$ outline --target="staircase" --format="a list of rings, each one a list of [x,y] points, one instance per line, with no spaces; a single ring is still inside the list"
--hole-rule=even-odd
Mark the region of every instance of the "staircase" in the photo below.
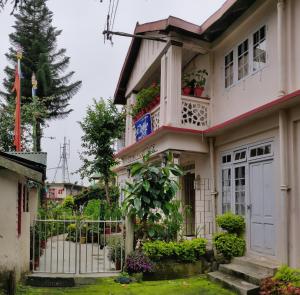
[[[229,264],[221,264],[218,271],[207,273],[210,280],[221,283],[225,287],[234,291],[238,294],[244,295],[248,294],[253,295],[259,294],[259,286],[262,279],[273,276],[278,268],[279,267],[279,263],[270,260],[263,257],[249,257],[245,256],[232,259],[234,260]]]

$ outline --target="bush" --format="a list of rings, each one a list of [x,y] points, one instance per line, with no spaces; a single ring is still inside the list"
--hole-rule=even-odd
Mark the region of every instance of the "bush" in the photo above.
[[[245,222],[244,217],[240,216],[241,215],[236,215],[230,212],[217,216],[216,221],[218,226],[225,230],[229,233],[236,234],[240,236],[244,232],[245,228]]]
[[[214,235],[213,239],[213,243],[217,251],[218,252],[223,254],[225,258],[229,258],[243,256],[244,253],[246,248],[246,243],[244,239],[239,237],[235,234],[225,233],[219,233]]]
[[[142,248],[144,253],[152,259],[156,261],[166,259],[173,259],[179,261],[194,262],[204,255],[206,251],[206,240],[202,238],[197,238],[199,239],[188,240],[181,242],[166,242],[162,241],[148,242],[144,243]]]
[[[155,83],[153,83],[150,87],[142,89],[137,95],[135,104],[132,108],[132,116],[135,117],[140,111],[146,107],[159,95],[160,91],[160,86]]]
[[[150,258],[140,251],[136,250],[127,256],[125,263],[125,269],[129,274],[136,273],[152,272],[154,269],[154,265]]]
[[[286,265],[284,265],[279,268],[274,277],[274,279],[288,283],[292,283],[293,285],[298,286],[300,287],[300,270],[291,268]]]

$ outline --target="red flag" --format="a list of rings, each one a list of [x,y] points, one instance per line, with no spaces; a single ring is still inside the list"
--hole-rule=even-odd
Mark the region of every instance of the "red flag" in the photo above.
[[[16,151],[19,152],[21,151],[21,92],[20,77],[18,67],[17,65],[15,73],[15,78],[14,85],[12,91],[12,92],[16,92],[16,102],[15,119],[14,138],[14,144],[16,148]]]

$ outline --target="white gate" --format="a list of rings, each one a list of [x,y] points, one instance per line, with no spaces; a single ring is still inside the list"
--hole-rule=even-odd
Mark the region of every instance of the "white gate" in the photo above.
[[[124,259],[124,222],[121,220],[64,220],[42,219],[35,220],[32,228],[31,243],[31,263],[33,272],[44,273],[62,273],[75,274],[113,272],[121,272]]]

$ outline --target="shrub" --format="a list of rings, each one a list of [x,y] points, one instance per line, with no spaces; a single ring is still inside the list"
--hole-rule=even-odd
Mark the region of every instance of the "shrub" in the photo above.
[[[266,278],[261,281],[260,288],[260,295],[266,295],[279,294],[283,294],[279,292],[282,289],[283,285],[281,282],[276,280],[272,278]]]
[[[136,273],[152,272],[154,268],[154,265],[150,258],[140,251],[136,250],[127,256],[125,263],[125,269],[129,274]]]
[[[274,279],[288,283],[291,283],[296,286],[300,286],[300,270],[291,268],[286,265],[284,265],[279,268],[274,277]]]
[[[244,217],[240,216],[241,215],[236,215],[230,212],[229,212],[222,215],[217,216],[216,221],[219,227],[220,227],[224,230],[225,230],[229,233],[231,233],[239,235],[243,234],[243,233],[245,229],[245,222]]]
[[[217,252],[221,253],[225,256],[223,257],[229,258],[243,256],[246,247],[246,243],[244,239],[239,237],[235,234],[225,233],[219,233],[214,235],[213,239],[213,243],[217,251]]]
[[[193,262],[197,260],[206,253],[206,240],[202,238],[192,240],[188,240],[181,242],[165,242],[163,241],[147,242],[143,244],[143,252],[152,259],[155,260],[173,259],[178,261]]]
[[[135,104],[132,108],[132,116],[135,117],[140,111],[146,107],[159,95],[160,91],[160,86],[155,83],[153,83],[150,87],[142,89],[137,95]]]

